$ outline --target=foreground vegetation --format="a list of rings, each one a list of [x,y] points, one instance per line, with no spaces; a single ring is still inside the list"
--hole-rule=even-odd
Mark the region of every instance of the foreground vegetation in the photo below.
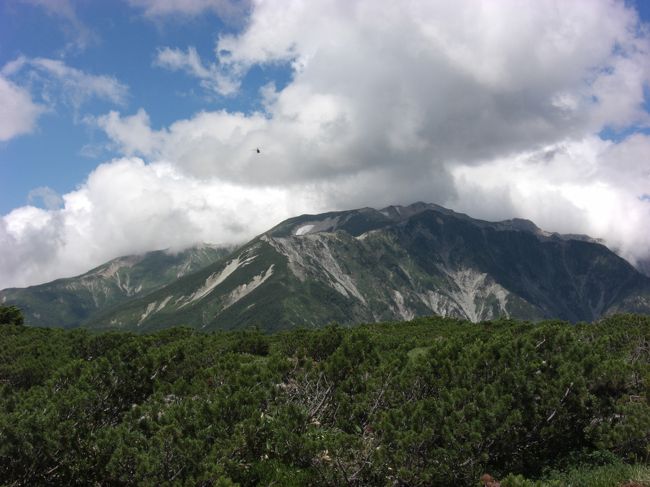
[[[507,320],[477,324],[439,318],[418,319],[412,322],[296,331],[268,336],[255,332],[204,334],[180,327],[149,335],[118,333],[102,334],[0,325],[0,483],[7,485],[343,485],[476,486],[485,471],[501,480],[501,486],[591,486],[650,485],[649,453],[650,427],[650,318],[625,315],[576,326],[561,322],[531,324]]]

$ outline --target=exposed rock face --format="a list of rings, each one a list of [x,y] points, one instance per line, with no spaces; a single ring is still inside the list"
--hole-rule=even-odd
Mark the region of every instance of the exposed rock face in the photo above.
[[[370,208],[317,215],[304,215],[283,222],[222,260],[143,297],[132,300],[88,323],[95,327],[115,326],[147,330],[181,324],[210,329],[227,329],[255,325],[269,330],[297,326],[319,326],[335,320],[342,323],[404,319],[430,314],[460,317],[476,321],[504,316],[528,319],[559,318],[573,321],[592,320],[608,313],[622,311],[650,312],[650,280],[604,246],[586,236],[565,236],[542,231],[531,222],[517,219],[494,223],[473,219],[438,206],[418,203],[407,207],[393,206],[378,211]]]

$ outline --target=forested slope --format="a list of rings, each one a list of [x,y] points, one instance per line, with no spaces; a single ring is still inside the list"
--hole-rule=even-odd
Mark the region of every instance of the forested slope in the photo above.
[[[81,330],[68,331],[0,325],[0,483],[7,485],[346,485],[475,486],[485,471],[502,480],[502,486],[533,485],[528,479],[547,479],[538,485],[567,485],[567,475],[577,476],[579,485],[621,485],[625,481],[647,475],[648,444],[650,437],[650,318],[623,314],[592,324],[571,325],[563,322],[526,323],[507,320],[474,324],[453,319],[423,318],[410,322],[295,331],[267,336],[255,331],[208,334],[178,328],[147,335],[116,333],[93,335]]]

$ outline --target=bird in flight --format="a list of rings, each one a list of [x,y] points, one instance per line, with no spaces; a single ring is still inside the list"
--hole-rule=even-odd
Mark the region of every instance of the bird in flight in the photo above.
[[[260,154],[261,152],[259,148],[257,148],[255,149],[256,153]]]

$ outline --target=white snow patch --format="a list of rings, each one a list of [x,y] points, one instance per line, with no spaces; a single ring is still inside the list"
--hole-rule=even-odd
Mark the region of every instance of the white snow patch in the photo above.
[[[307,233],[314,228],[314,225],[312,224],[307,224],[309,225],[304,225],[297,229],[294,234],[297,236],[299,236],[303,235]]]
[[[228,308],[233,304],[252,292],[264,282],[272,275],[274,264],[272,264],[265,272],[255,276],[253,278],[250,282],[241,285],[236,288],[228,295],[224,309]]]
[[[339,221],[339,217],[330,217],[319,221],[312,221],[303,223],[295,232],[294,230],[294,235],[300,236],[305,235],[309,233],[330,232],[335,230],[337,226]]]
[[[217,286],[223,282],[234,272],[239,268],[245,266],[257,257],[253,255],[240,261],[239,256],[228,262],[221,272],[210,275],[206,280],[203,286],[195,291],[192,295],[184,299],[184,301],[179,308],[181,308],[204,297],[214,290]]]

